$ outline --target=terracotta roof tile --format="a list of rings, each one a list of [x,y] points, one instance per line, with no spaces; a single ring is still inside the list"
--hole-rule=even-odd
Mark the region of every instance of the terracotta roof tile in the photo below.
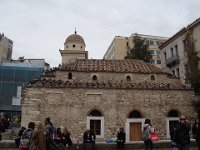
[[[161,70],[154,65],[145,62],[141,60],[107,60],[89,59],[78,59],[73,62],[59,67],[59,70],[68,71],[74,71],[93,72],[120,72],[139,73],[155,73],[153,74],[163,73]]]
[[[35,80],[27,84],[26,87],[32,87],[43,88],[41,87],[48,88],[89,88],[108,89],[137,89],[162,90],[192,90],[191,88],[186,86],[186,85],[171,83],[149,83],[145,82],[141,83],[125,82],[114,82],[110,81],[106,82],[87,82],[69,81],[56,80],[48,79],[45,79],[41,80]]]

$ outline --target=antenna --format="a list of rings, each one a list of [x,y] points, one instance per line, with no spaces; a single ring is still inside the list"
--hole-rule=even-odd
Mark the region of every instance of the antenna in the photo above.
[[[75,34],[77,34],[76,27],[75,28]]]

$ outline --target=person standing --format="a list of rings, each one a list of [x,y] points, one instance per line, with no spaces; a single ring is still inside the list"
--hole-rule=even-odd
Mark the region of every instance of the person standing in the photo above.
[[[49,117],[45,118],[45,131],[44,129],[46,136],[46,150],[50,150],[55,149],[56,146],[53,141],[53,126],[52,122],[51,122]]]
[[[146,133],[143,135],[147,136],[143,138],[146,138],[142,140],[144,140],[145,148],[145,150],[153,150],[153,142],[151,140],[150,134],[155,131],[151,131],[153,130],[151,123],[151,120],[149,119],[145,119],[144,128],[143,129],[143,133]]]
[[[44,130],[45,125],[43,125],[45,124],[40,122],[38,126],[37,132],[36,130],[34,133],[33,133],[29,148],[29,150],[46,150],[46,138]]]
[[[86,145],[87,143],[90,144],[88,143],[92,144],[92,150],[95,150],[95,142],[96,136],[95,135],[91,130],[87,129],[84,133],[83,138],[83,150],[86,150]]]
[[[126,139],[126,135],[123,128],[121,127],[118,132],[117,135],[117,148],[120,149],[124,149],[124,144]]]
[[[199,126],[199,119],[196,118],[193,125],[192,126],[192,131],[193,139],[196,139],[197,134]]]
[[[192,132],[193,133],[194,131],[193,130],[197,131],[196,132],[196,140],[198,148],[198,150],[200,150],[200,123],[198,123],[198,127],[196,126],[198,128],[194,129],[193,127]],[[195,121],[196,121],[196,120],[195,119]],[[199,121],[199,120],[198,119],[198,121]],[[194,128],[194,125],[193,126]],[[193,134],[193,135],[194,135],[195,134]]]
[[[179,150],[189,150],[190,138],[189,134],[191,127],[190,123],[186,121],[186,120],[185,116],[181,116],[179,120],[179,122],[177,126],[176,125],[175,136],[175,141],[177,145],[178,149]]]

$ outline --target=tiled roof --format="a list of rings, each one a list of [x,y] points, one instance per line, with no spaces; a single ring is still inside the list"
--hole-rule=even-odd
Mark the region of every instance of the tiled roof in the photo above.
[[[141,60],[107,60],[89,59],[78,59],[73,62],[62,66],[58,69],[62,70],[71,71],[91,72],[119,72],[126,73],[124,72],[131,73],[155,73],[153,74],[163,73],[161,70],[154,65],[145,62]]]
[[[49,88],[86,88],[109,89],[145,89],[164,90],[190,90],[192,89],[184,85],[172,83],[146,83],[148,82],[141,83],[123,82],[111,82],[113,81],[105,82],[87,82],[69,81],[56,80],[48,79],[45,79],[41,80],[35,80],[27,84],[26,87]]]

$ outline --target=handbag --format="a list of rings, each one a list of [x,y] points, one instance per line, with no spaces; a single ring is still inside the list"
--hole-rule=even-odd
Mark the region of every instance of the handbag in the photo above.
[[[153,132],[152,134],[151,132],[151,141],[154,142],[158,141],[158,133],[157,132]]]

